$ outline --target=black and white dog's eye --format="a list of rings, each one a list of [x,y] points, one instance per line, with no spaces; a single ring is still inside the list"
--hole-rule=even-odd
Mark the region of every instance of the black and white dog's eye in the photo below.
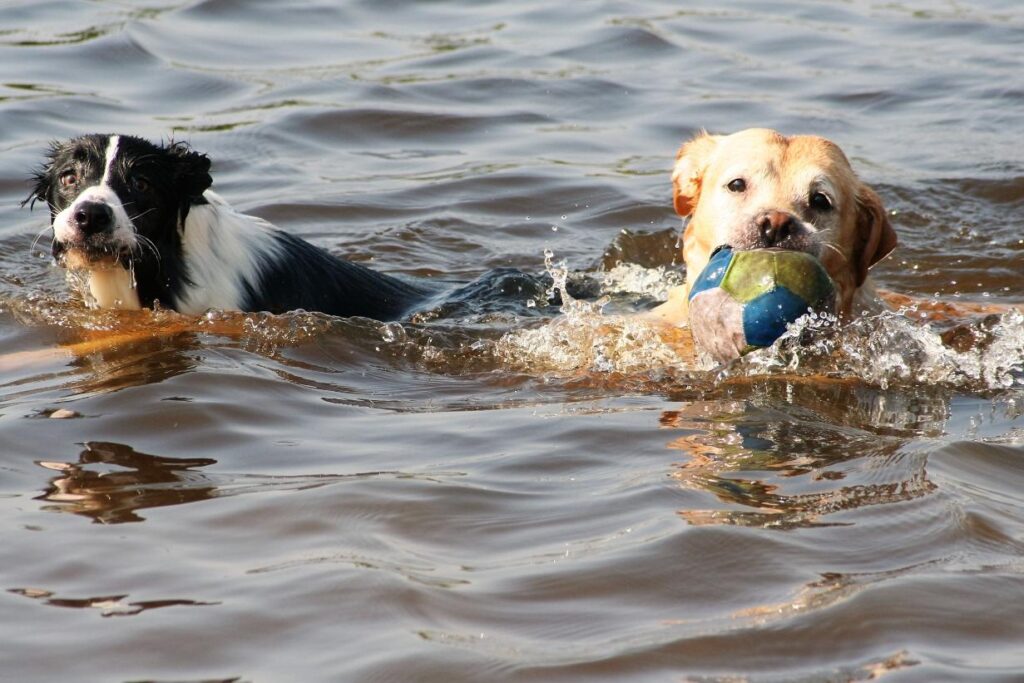
[[[68,170],[59,175],[59,181],[62,187],[69,187],[74,186],[77,182],[78,178],[76,173],[72,170]]]
[[[134,189],[138,192],[142,193],[147,191],[150,187],[149,182],[145,178],[137,176],[132,177],[132,185]]]
[[[737,178],[730,181],[727,185],[728,191],[735,193],[741,193],[745,191],[747,187],[746,181],[741,178]]]
[[[815,192],[811,194],[809,202],[811,208],[817,211],[823,212],[832,210],[833,206],[831,199],[825,194],[821,192]]]

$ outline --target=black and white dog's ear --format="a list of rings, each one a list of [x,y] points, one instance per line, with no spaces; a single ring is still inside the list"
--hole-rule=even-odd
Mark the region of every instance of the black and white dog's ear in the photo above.
[[[211,163],[206,155],[193,151],[184,143],[174,143],[168,150],[176,159],[175,179],[179,186],[190,200],[200,198],[205,191],[212,185],[212,178],[209,172]]]
[[[37,169],[29,180],[33,184],[33,188],[29,196],[24,199],[19,206],[23,207],[29,203],[30,209],[34,208],[35,201],[40,201],[49,204],[49,197],[50,193],[53,188],[53,166],[55,157],[59,148],[59,143],[52,143],[50,152],[45,163]]]
[[[31,180],[35,185],[29,196],[24,199],[19,206],[24,207],[27,203],[32,210],[36,201],[48,202],[48,196],[52,185],[48,171],[41,171],[33,176]]]

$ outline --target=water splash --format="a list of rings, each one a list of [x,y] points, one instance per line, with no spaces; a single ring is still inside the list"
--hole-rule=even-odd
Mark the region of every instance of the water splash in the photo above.
[[[386,343],[406,342],[407,336],[404,328],[400,323],[394,322],[389,322],[381,325],[380,329],[382,340]]]
[[[494,354],[512,368],[561,373],[593,372],[606,373],[639,373],[647,375],[672,369],[681,363],[681,358],[659,333],[659,327],[634,316],[604,315],[603,310],[608,301],[607,295],[590,302],[574,298],[565,290],[569,271],[565,261],[555,262],[553,253],[545,250],[545,267],[553,282],[550,294],[561,296],[561,316],[537,328],[509,331],[495,344]],[[651,287],[650,280],[636,277],[637,270],[625,269],[612,277],[612,286]]]
[[[841,327],[831,317],[809,315],[797,321],[772,348],[751,354],[725,370],[723,376],[749,376],[785,373],[853,377],[884,389],[897,385],[944,385],[955,388],[986,391],[1007,389],[1024,386],[1024,316],[1018,310],[1011,310],[1001,315],[982,319],[958,330],[971,337],[970,343],[959,345],[949,343],[938,328],[912,321],[907,315],[910,311],[890,311],[861,318]]]
[[[609,270],[600,273],[602,292],[609,294],[627,294],[645,296],[657,301],[664,301],[672,288],[683,285],[684,277],[680,271],[662,266],[650,268],[631,263],[620,263]]]
[[[328,332],[338,323],[338,319],[323,314],[300,311],[279,315],[211,310],[199,316],[187,316],[155,304],[153,309],[131,310],[89,309],[82,300],[72,300],[44,293],[33,293],[26,296],[7,298],[0,295],[0,308],[11,313],[20,324],[35,327],[50,327],[61,331],[63,341],[73,345],[75,341],[84,338],[99,340],[109,335],[116,344],[177,335],[183,333],[208,334],[237,340],[245,348],[270,355],[280,347],[301,344]]]
[[[810,316],[799,321],[771,348],[756,352],[721,369],[683,352],[662,326],[634,316],[608,314],[609,297],[662,299],[682,277],[672,269],[625,264],[591,275],[600,285],[600,299],[576,299],[566,291],[570,273],[566,263],[545,252],[545,267],[552,283],[545,297],[539,288],[537,301],[557,295],[561,299],[560,316],[529,321],[517,315],[481,318],[471,325],[442,318],[423,323],[381,323],[301,312],[278,315],[213,311],[192,318],[158,307],[152,311],[89,310],[80,298],[69,299],[61,281],[38,273],[38,263],[19,270],[14,266],[0,286],[0,308],[25,325],[59,329],[63,344],[110,334],[136,336],[140,339],[168,337],[182,332],[226,338],[250,351],[272,355],[280,349],[318,339],[331,340],[364,353],[385,356],[392,363],[413,363],[424,371],[445,373],[521,373],[548,377],[623,376],[672,385],[678,380],[710,387],[733,378],[785,375],[849,379],[885,389],[896,386],[939,385],[960,391],[999,391],[1024,387],[1024,315],[1017,310],[978,320],[966,326],[967,344],[949,343],[948,330],[922,322],[912,309],[864,317],[840,328],[829,318]]]
[[[624,374],[667,379],[678,374],[693,382],[693,371],[708,371],[706,379],[715,384],[741,377],[802,376],[810,379],[827,377],[858,381],[884,390],[896,386],[943,386],[954,390],[989,392],[1024,387],[1024,314],[1014,309],[997,316],[979,317],[956,329],[923,322],[920,312],[910,308],[869,315],[842,326],[832,315],[809,314],[796,322],[771,348],[759,350],[721,368],[699,354],[695,357],[667,338],[665,327],[634,316],[609,315],[604,310],[610,294],[625,292],[662,300],[680,276],[671,270],[628,265],[603,273],[602,292],[606,295],[594,301],[576,300],[564,290],[569,271],[564,261],[556,262],[551,252],[545,252],[545,266],[553,281],[552,292],[562,296],[561,316],[538,327],[507,332],[494,346],[494,352],[503,364],[519,369],[568,375],[582,373]]]

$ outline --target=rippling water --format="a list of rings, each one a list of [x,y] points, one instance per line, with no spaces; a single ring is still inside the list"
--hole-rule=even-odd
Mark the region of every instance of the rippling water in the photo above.
[[[875,271],[883,286],[918,296],[1014,304],[1023,292],[1024,12],[1015,0],[872,2],[579,2],[170,2],[20,2],[0,7],[0,393],[2,556],[0,576],[0,679],[15,681],[496,681],[501,680],[1024,681],[1024,361],[1024,321],[1018,313],[987,321],[979,348],[950,348],[933,328],[893,315],[860,321],[849,335],[812,322],[775,348],[724,370],[686,367],[647,329],[616,316],[654,303],[680,275],[667,175],[678,143],[701,128],[725,132],[756,125],[836,139],[890,209],[903,246]],[[322,316],[89,312],[67,293],[62,274],[50,266],[44,212],[18,208],[48,140],[88,132],[119,132],[187,140],[214,159],[215,190],[237,205],[349,258],[389,271],[469,287],[467,295],[400,325]],[[551,285],[565,280],[571,294],[552,304]]]

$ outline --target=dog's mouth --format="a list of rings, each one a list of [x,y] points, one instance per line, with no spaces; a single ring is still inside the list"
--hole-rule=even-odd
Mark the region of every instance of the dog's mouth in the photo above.
[[[759,235],[740,235],[730,240],[724,245],[735,251],[768,250],[775,251],[793,251],[807,253],[817,258],[822,258],[822,244],[815,234],[808,231],[791,235],[779,240],[765,240]]]
[[[796,240],[791,243],[776,244],[768,246],[762,244],[739,241],[739,243],[729,243],[718,246],[715,251],[725,248],[731,249],[734,251],[773,251],[778,252],[789,251],[805,253],[820,259],[822,256],[822,246],[817,240],[808,239],[804,240]]]
[[[805,244],[783,245],[778,245],[758,248],[765,251],[777,251],[775,252],[792,251],[806,253],[820,258],[821,252],[820,244],[813,242]]]
[[[107,240],[96,241],[89,239],[81,243],[69,244],[61,242],[53,242],[53,255],[59,265],[69,269],[100,270],[118,267],[124,267],[125,250],[117,245],[112,244]]]

